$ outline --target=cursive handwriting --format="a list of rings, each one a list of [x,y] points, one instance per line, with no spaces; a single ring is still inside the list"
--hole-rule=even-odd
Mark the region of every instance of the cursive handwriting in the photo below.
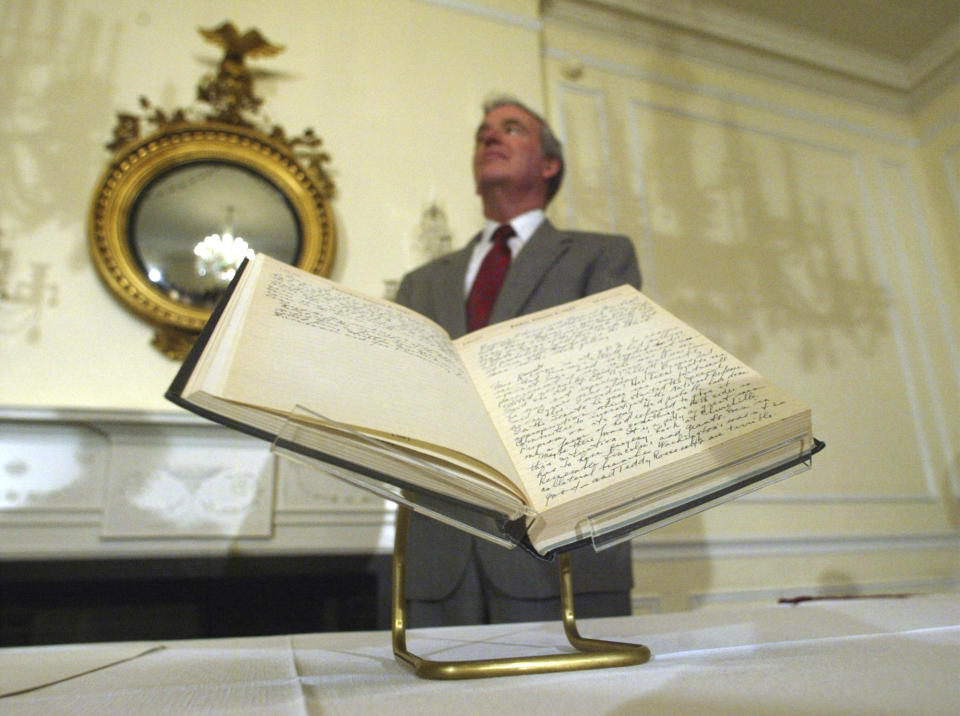
[[[265,288],[267,297],[275,301],[273,316],[321,331],[352,339],[365,345],[402,353],[440,368],[452,375],[464,379],[466,374],[461,361],[447,338],[437,330],[431,330],[430,325],[393,307],[384,305],[362,296],[342,291],[323,285],[313,285],[292,274],[274,272]]]
[[[772,396],[770,387],[756,373],[640,295],[510,334],[478,346],[477,359],[524,467],[532,474],[545,505],[602,481],[633,475],[730,435],[776,418],[783,401]]]

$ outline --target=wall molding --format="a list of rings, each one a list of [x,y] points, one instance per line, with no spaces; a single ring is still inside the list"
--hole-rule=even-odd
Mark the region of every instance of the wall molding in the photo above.
[[[942,167],[950,194],[958,225],[960,225],[960,140],[951,146],[945,151],[941,160]],[[960,125],[960,117],[958,117],[957,124]]]
[[[738,558],[772,558],[788,556],[808,556],[817,557],[827,554],[844,554],[851,555],[879,552],[919,552],[960,550],[960,534],[944,532],[927,534],[855,536],[845,535],[775,538],[765,539],[705,539],[701,538],[660,542],[639,538],[632,542],[632,553],[634,561],[645,562],[656,560],[668,561],[701,559],[706,560]]]
[[[929,232],[920,209],[915,177],[903,162],[887,158],[868,158],[860,151],[833,142],[813,141],[788,130],[772,129],[759,123],[717,117],[710,113],[629,97],[627,101],[626,115],[633,143],[631,172],[635,177],[643,164],[642,150],[633,128],[638,125],[640,112],[664,113],[707,125],[731,129],[838,156],[849,163],[852,173],[860,185],[860,199],[873,259],[885,287],[893,284],[885,247],[888,243],[899,265],[909,265],[900,235],[918,235],[929,285],[941,299],[938,316],[942,339],[951,355],[957,356],[957,347],[950,331],[941,292],[942,277],[938,276],[929,253]],[[931,498],[937,494],[937,480],[933,466],[933,444],[945,456],[950,472],[949,480],[955,491],[960,481],[958,469],[949,456],[950,440],[945,431],[947,423],[944,401],[937,389],[928,345],[933,336],[927,335],[918,320],[922,313],[915,301],[915,291],[908,290],[897,296],[888,311],[909,402],[927,487]],[[884,168],[897,172],[905,187],[910,227],[897,226],[893,211],[894,199]],[[931,396],[937,425],[929,429],[922,420],[921,396]],[[882,196],[873,197],[867,178],[867,164],[872,160]],[[644,268],[645,278],[656,294],[657,267],[649,262]],[[639,239],[647,245],[652,241],[649,217],[646,213],[641,221],[647,232]],[[960,385],[960,374],[955,362],[953,385]],[[908,330],[924,340],[911,341],[906,334]],[[564,84],[559,82],[557,92],[560,98],[566,90]],[[648,208],[643,195],[637,197],[641,207]],[[908,345],[916,346],[914,350],[907,350]],[[611,164],[607,174],[614,172]],[[610,150],[603,154],[609,158]]]
[[[578,95],[592,101],[594,105],[593,117],[599,128],[597,139],[599,144],[598,153],[603,159],[604,168],[602,180],[604,184],[603,191],[599,195],[603,198],[591,197],[585,199],[586,204],[604,201],[609,230],[615,230],[618,225],[618,219],[615,202],[616,194],[613,190],[610,170],[612,162],[608,112],[604,96],[598,89],[565,83],[560,83],[556,89],[557,119],[557,134],[564,139],[567,135],[564,107],[570,96]],[[577,225],[578,209],[580,197],[573,193],[568,193],[564,202],[567,224],[573,226]],[[565,162],[572,164],[572,157],[568,156]],[[580,147],[581,153],[585,149]]]
[[[77,428],[102,430],[107,439],[96,441],[95,449],[105,452],[96,461],[79,454],[78,466],[94,470],[82,479],[90,483],[72,502],[59,497],[45,503],[44,499],[0,510],[0,559],[135,558],[139,556],[175,556],[283,554],[386,554],[392,550],[395,511],[392,504],[328,477],[316,486],[302,483],[314,477],[298,473],[297,463],[282,460],[276,471],[275,504],[270,535],[209,536],[198,538],[175,534],[122,538],[103,535],[104,505],[88,503],[91,488],[101,495],[110,470],[102,466],[115,457],[114,450],[124,451],[127,463],[143,469],[162,467],[168,453],[152,451],[151,444],[158,441],[158,425],[189,461],[190,449],[209,456],[213,445],[223,455],[236,451],[230,446],[270,450],[266,443],[179,413],[128,411],[39,410],[6,408],[0,410],[6,427],[41,427],[45,443],[58,457],[57,438],[59,428],[69,450],[74,450]],[[932,532],[928,534],[831,535],[795,537],[665,540],[638,538],[633,543],[634,560],[678,560],[874,552],[960,550],[960,534]],[[928,495],[860,495],[793,496],[751,495],[738,502],[744,506],[824,504],[918,504],[935,508],[938,502]],[[26,470],[48,471],[40,454]],[[7,464],[18,457],[8,451]],[[62,458],[52,468],[62,470]],[[150,459],[161,461],[154,465],[144,464]]]
[[[542,22],[538,19],[524,15],[496,9],[467,0],[415,0],[420,3],[442,8],[448,10],[495,21],[534,32],[539,32],[542,28]]]
[[[937,386],[929,346],[932,337],[926,334],[919,320],[923,313],[916,302],[916,290],[910,290],[900,297],[906,305],[899,310],[892,310],[891,314],[901,365],[906,378],[905,382],[927,484],[931,494],[936,494],[937,481],[932,454],[934,442],[939,446],[939,451],[946,459],[952,485],[957,483],[956,466],[952,465],[949,453],[951,438],[947,433],[946,410],[941,392]],[[894,210],[895,202],[894,197],[899,194],[891,184],[883,169],[895,172],[906,188],[915,234],[920,240],[912,245],[912,252],[922,252],[924,269],[929,273],[927,283],[941,300],[938,315],[943,339],[949,352],[956,356],[956,349],[948,327],[948,319],[943,310],[940,278],[933,273],[933,265],[929,256],[929,234],[920,209],[915,177],[903,163],[879,159],[879,169],[876,173],[882,195],[865,207],[870,216],[878,216],[882,226],[875,226],[876,257],[886,284],[891,286],[891,270],[884,252],[880,249],[881,235],[885,237],[898,266],[911,266],[902,237],[911,233],[898,226]],[[935,420],[935,435],[928,434],[921,417],[921,403],[932,404]],[[907,326],[923,340],[914,341],[904,334]],[[960,385],[956,364],[953,379],[955,385]],[[879,204],[879,210],[874,214],[874,203]]]
[[[167,411],[145,410],[128,410],[88,408],[18,406],[14,405],[0,405],[0,421],[35,423],[94,424],[104,423],[109,424],[118,423],[152,425],[199,425],[210,426],[211,422],[185,410],[178,409]]]
[[[880,131],[869,125],[776,102],[698,81],[683,80],[661,72],[585,54],[581,54],[549,44],[545,49],[545,56],[562,64],[573,62],[583,66],[624,78],[662,86],[681,91],[691,95],[730,103],[771,113],[788,119],[808,122],[823,128],[882,142],[893,146],[913,148],[919,145],[919,139],[906,133],[901,135]]]
[[[778,604],[780,600],[801,599],[808,597],[825,600],[828,604],[831,598],[892,598],[904,595],[921,595],[933,593],[948,593],[960,591],[960,580],[944,578],[942,579],[894,581],[867,581],[846,585],[813,584],[802,587],[794,587],[779,589],[772,588],[716,592],[702,592],[689,595],[689,605],[691,609],[698,609],[761,602],[765,602],[773,606],[787,606]]]
[[[799,29],[718,5],[686,0],[550,0],[544,6],[544,19],[590,29],[700,60],[826,92],[833,95],[901,113],[912,113],[958,76],[957,56],[960,51],[960,20],[941,34],[937,40],[912,62],[902,62],[819,38]]]

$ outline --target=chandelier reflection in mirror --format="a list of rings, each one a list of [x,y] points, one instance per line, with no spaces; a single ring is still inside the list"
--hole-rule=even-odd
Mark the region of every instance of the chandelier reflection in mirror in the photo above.
[[[210,308],[215,304],[245,257],[253,258],[255,249],[292,264],[297,260],[297,244],[289,239],[302,234],[297,215],[282,192],[265,178],[240,166],[223,162],[209,161],[177,167],[157,177],[141,192],[133,206],[130,221],[133,253],[138,264],[157,288],[187,305]]]
[[[146,115],[120,114],[109,149],[117,152],[94,192],[89,227],[91,254],[103,280],[125,305],[157,327],[153,345],[172,358],[183,358],[244,258],[258,251],[321,275],[328,275],[334,258],[335,234],[330,206],[334,187],[323,165],[330,160],[312,129],[289,139],[281,126],[258,126],[261,100],[253,95],[253,75],[244,62],[246,57],[269,56],[282,51],[253,29],[240,36],[230,22],[200,34],[226,51],[215,76],[203,78],[197,89],[198,105],[166,114],[141,97],[140,104]],[[142,123],[153,125],[154,130],[141,137]]]
[[[234,207],[227,206],[228,220],[221,233],[210,234],[194,246],[193,252],[196,257],[195,263],[197,276],[215,281],[221,286],[231,281],[243,260],[254,258],[255,254],[246,239],[234,233]]]

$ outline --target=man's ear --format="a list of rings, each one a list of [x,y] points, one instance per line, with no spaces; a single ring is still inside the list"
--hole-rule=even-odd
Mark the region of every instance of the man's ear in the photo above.
[[[559,172],[561,165],[560,160],[556,157],[544,157],[542,164],[541,178],[546,181],[550,179]]]

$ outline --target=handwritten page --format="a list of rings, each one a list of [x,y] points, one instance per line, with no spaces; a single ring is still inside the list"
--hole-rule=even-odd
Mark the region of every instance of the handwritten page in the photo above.
[[[474,376],[482,397],[521,472],[537,511],[666,463],[731,436],[785,417],[799,405],[742,363],[630,287],[620,287],[579,302],[493,326],[454,342]]]
[[[340,290],[332,290],[329,284],[310,285],[296,274],[277,270],[269,274],[264,293],[274,306],[273,315],[276,319],[293,323],[326,334],[327,338],[335,336],[372,348],[381,349],[439,369],[445,374],[459,381],[467,380],[462,363],[447,337],[436,326],[408,313],[398,311],[395,306]]]
[[[233,360],[223,383],[223,398],[241,403],[266,407],[284,414],[299,405],[332,420],[372,431],[436,445],[474,457],[509,475],[515,472],[463,366],[442,328],[406,308],[367,296],[275,261],[263,262],[242,334],[236,336]],[[291,372],[290,366],[306,367]]]

